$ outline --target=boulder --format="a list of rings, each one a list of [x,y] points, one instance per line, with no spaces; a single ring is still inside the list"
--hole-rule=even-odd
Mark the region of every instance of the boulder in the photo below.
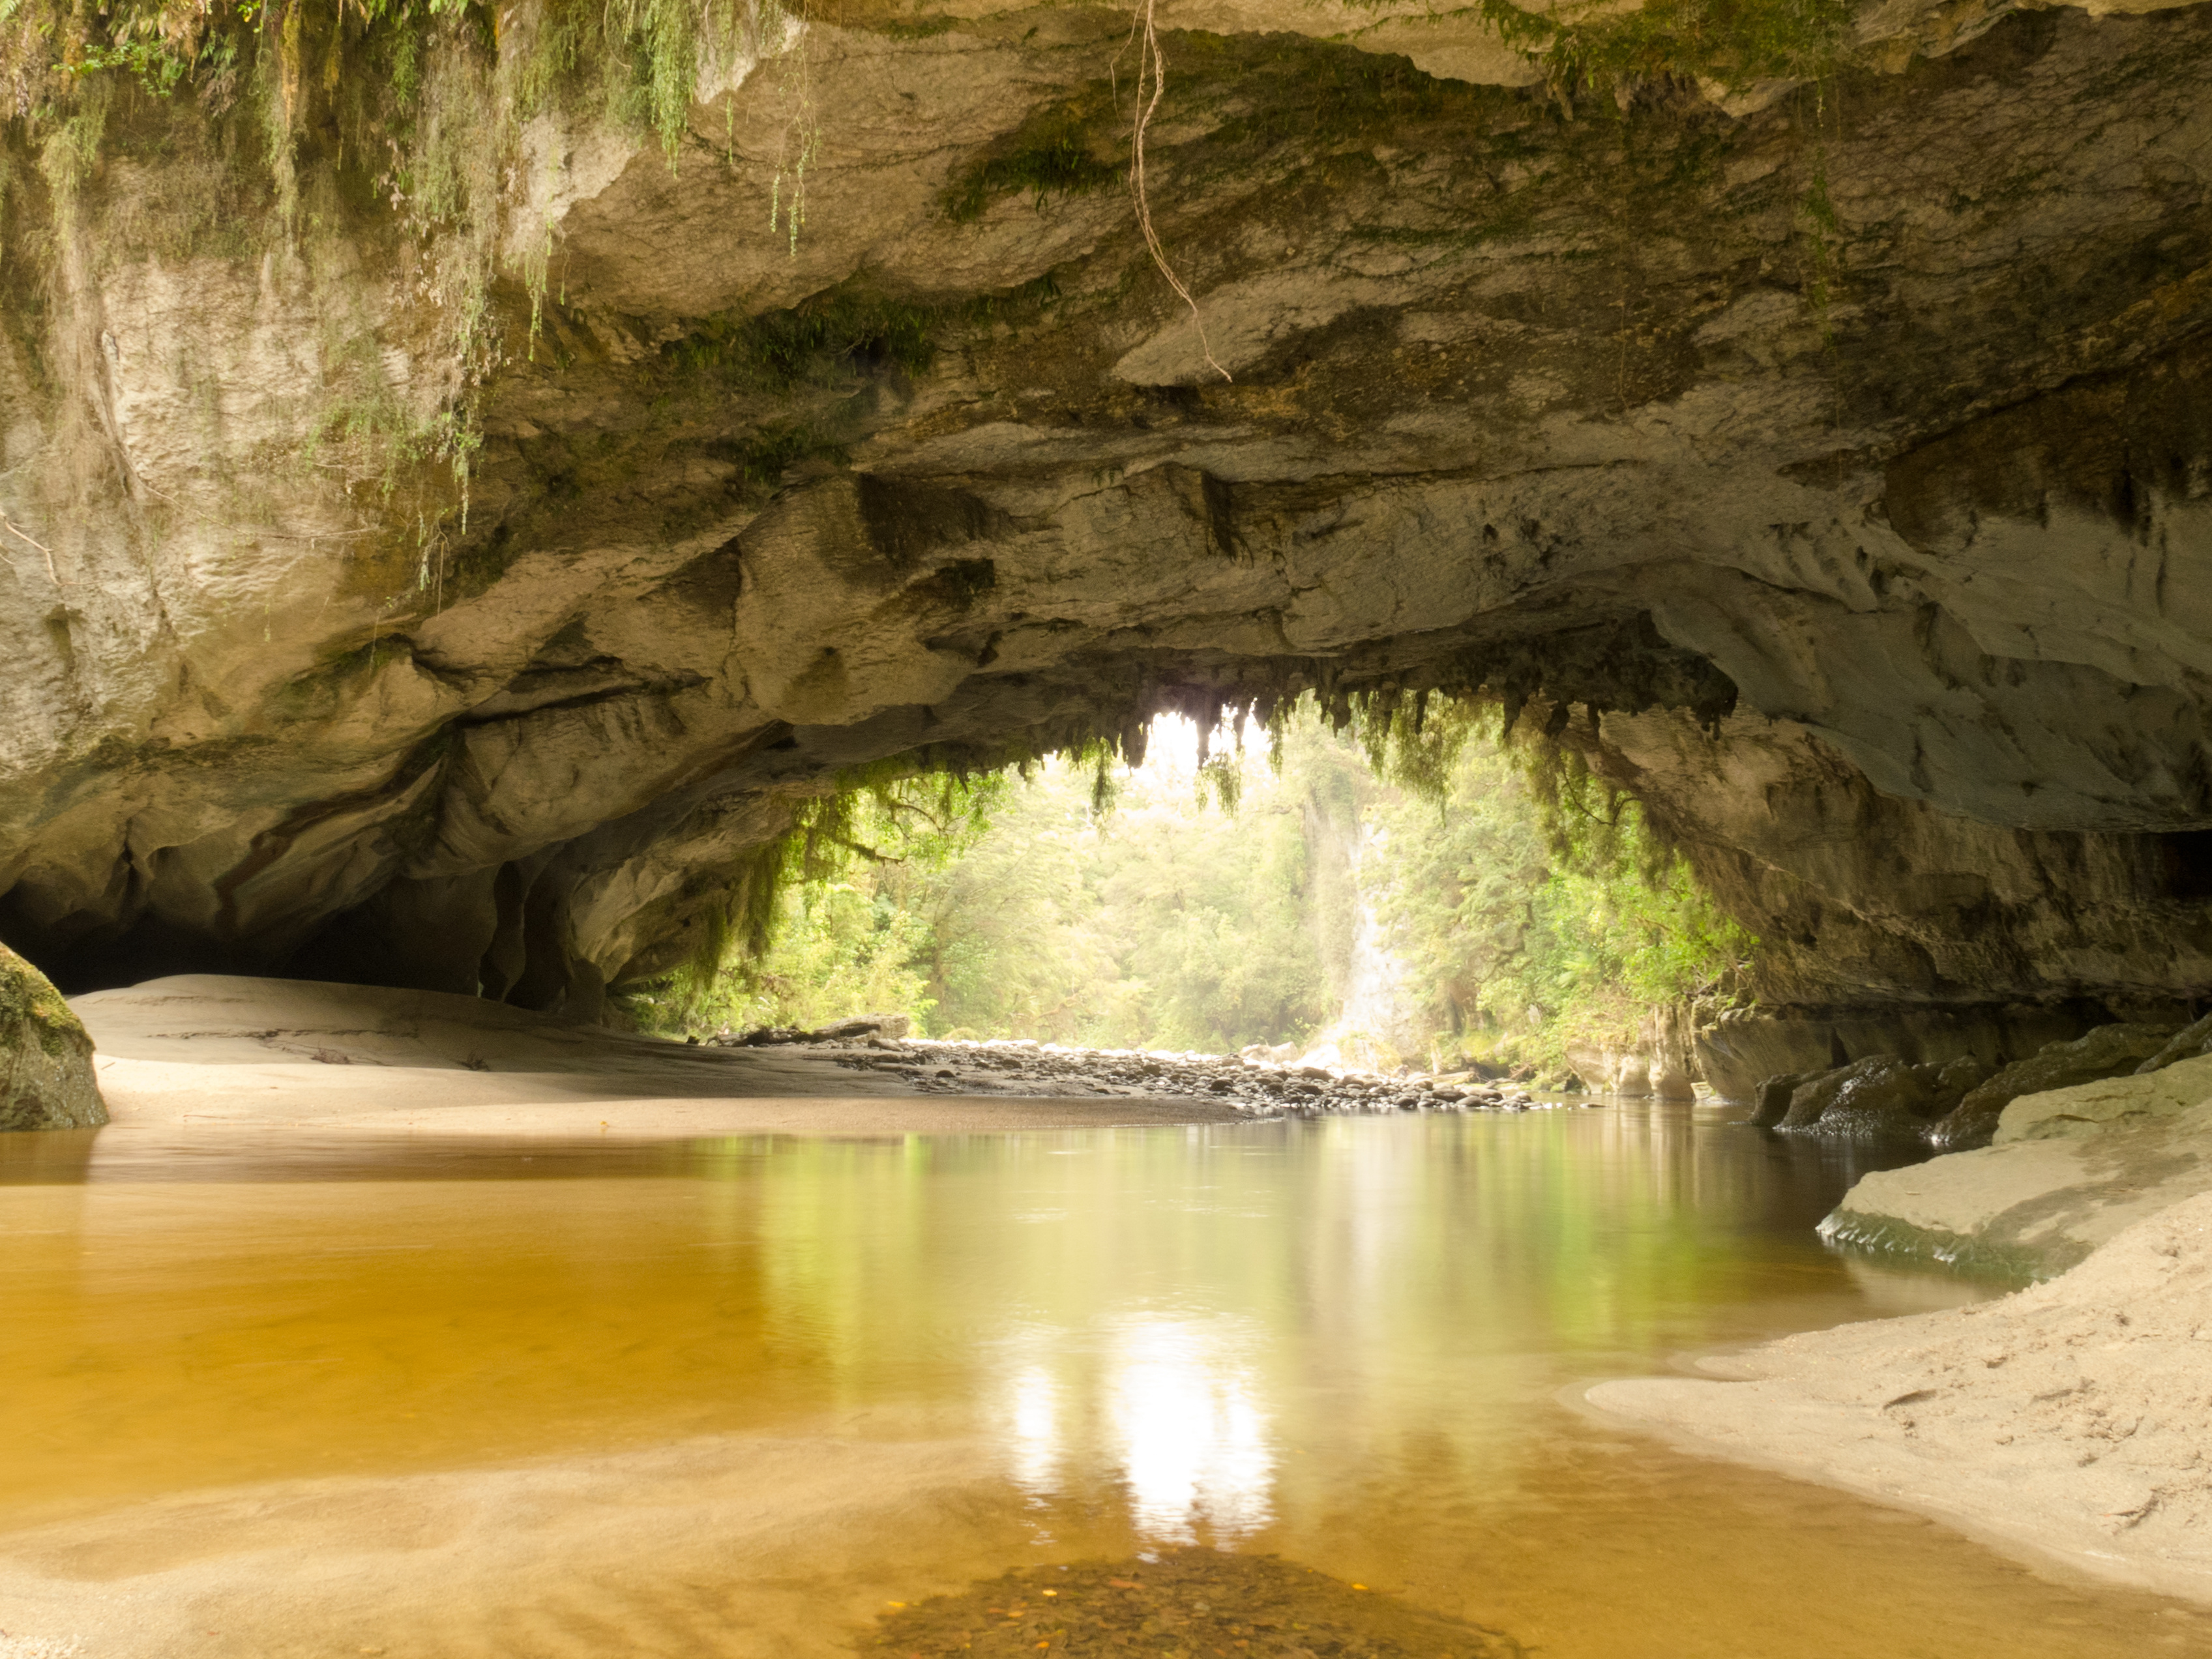
[[[1565,1055],[1572,1073],[1594,1091],[1626,1097],[1657,1097],[1686,1100],[1696,1097],[1687,1011],[1677,1008],[1656,1011],[1641,1022],[1632,1039],[1624,1046],[1583,1042],[1569,1042]],[[1517,1068],[1512,1075],[1532,1080],[1534,1073]]]
[[[878,1013],[857,1015],[830,1022],[812,1030],[807,1036],[816,1041],[849,1041],[872,1036],[898,1038],[908,1036],[911,1027],[910,1017],[903,1013]]]
[[[0,945],[0,1131],[94,1127],[109,1121],[92,1068],[93,1042],[79,1018],[41,972],[5,945]]]
[[[2030,1057],[2006,1066],[1966,1093],[1929,1133],[1930,1143],[1943,1151],[1959,1151],[1989,1144],[2008,1105],[2020,1097],[2135,1073],[2142,1063],[2164,1053],[2173,1036],[2171,1028],[2152,1024],[2120,1023],[2099,1027],[2076,1041],[2049,1044]]]
[[[1917,1133],[1934,1098],[1933,1079],[1926,1067],[1912,1066],[1886,1056],[1869,1056],[1799,1086],[1792,1094],[1790,1107],[1777,1127],[1783,1132],[1869,1138]]]
[[[1763,1079],[1793,1073],[1811,1078],[1856,1060],[1883,1054],[1910,1064],[1938,1064],[1971,1054],[1998,1065],[2007,1057],[2033,1054],[2049,1043],[2069,1041],[2124,1016],[2093,999],[2049,1003],[1992,1002],[1917,1007],[1877,1004],[1808,1009],[1763,1000],[1756,1006],[1727,1010],[1696,1034],[1697,1065],[1721,1099],[1753,1103]]]
[[[1911,1065],[1888,1056],[1871,1056],[1799,1083],[1790,1091],[1788,1109],[1773,1126],[1784,1132],[1866,1139],[1925,1138],[1929,1123],[1954,1109],[1966,1091],[1988,1075],[1989,1066],[1969,1054],[1947,1062]],[[1762,1098],[1762,1115],[1773,1103]]]
[[[2138,1074],[2148,1074],[2163,1069],[2180,1060],[2212,1053],[2212,1013],[2208,1013],[2173,1034],[2157,1052],[2136,1068]]]
[[[1753,1127],[1770,1128],[1778,1126],[1788,1114],[1796,1090],[1829,1074],[1824,1071],[1806,1071],[1783,1073],[1765,1079],[1756,1086],[1756,1109],[1747,1122]]]

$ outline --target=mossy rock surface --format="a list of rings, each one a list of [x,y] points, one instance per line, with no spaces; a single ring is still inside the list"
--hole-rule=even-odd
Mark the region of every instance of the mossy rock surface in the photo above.
[[[4,945],[0,945],[0,1131],[94,1127],[108,1121],[93,1071],[91,1037],[56,988],[36,968]]]

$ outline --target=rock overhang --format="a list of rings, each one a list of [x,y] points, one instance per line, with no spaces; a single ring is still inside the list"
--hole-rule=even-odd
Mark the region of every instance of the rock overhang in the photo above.
[[[152,349],[165,331],[193,332],[225,387],[300,319],[313,283],[270,267],[276,310],[221,260],[196,298],[118,240],[94,305],[111,339],[118,479],[63,506],[58,420],[11,501],[79,590],[14,594],[16,808],[0,828],[1,927],[79,986],[177,967],[303,967],[590,1007],[599,987],[676,960],[731,862],[844,769],[921,751],[973,760],[1121,730],[1157,704],[1433,684],[1529,701],[1654,805],[1758,931],[1781,938],[1790,994],[1805,1002],[2184,992],[2209,983],[2185,837],[2212,825],[2200,617],[2212,547],[2205,11],[2134,19],[2016,16],[1941,58],[1847,81],[1836,126],[1781,100],[1734,116],[1678,88],[1573,118],[1532,83],[1454,84],[1348,45],[1232,30],[1176,46],[1174,118],[1155,133],[1156,210],[1237,379],[1211,381],[1115,190],[994,189],[963,219],[946,192],[1039,128],[1110,135],[1103,13],[978,20],[917,40],[825,28],[816,64],[827,146],[798,251],[763,235],[774,170],[714,155],[776,94],[769,75],[697,110],[682,163],[591,130],[539,131],[532,153],[568,157],[547,207],[560,262],[531,337],[513,294],[507,361],[486,384],[465,532],[364,557],[342,532],[384,511],[310,478],[280,484],[281,505],[333,537],[238,538],[161,505],[221,497],[185,424],[189,377]],[[372,222],[348,233],[387,371],[431,374]],[[287,442],[283,414],[239,406],[254,446]],[[2113,915],[2100,924],[2058,887],[2070,867]]]

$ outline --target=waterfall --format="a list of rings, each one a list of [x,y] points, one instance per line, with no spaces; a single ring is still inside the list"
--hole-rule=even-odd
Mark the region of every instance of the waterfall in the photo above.
[[[1406,1051],[1414,1041],[1411,1012],[1404,1001],[1405,966],[1389,946],[1370,889],[1361,879],[1370,854],[1382,854],[1387,847],[1387,831],[1362,824],[1351,838],[1346,852],[1354,901],[1354,926],[1343,1000],[1337,1015],[1304,1056],[1308,1063],[1361,1066],[1395,1064],[1398,1060],[1415,1058]]]

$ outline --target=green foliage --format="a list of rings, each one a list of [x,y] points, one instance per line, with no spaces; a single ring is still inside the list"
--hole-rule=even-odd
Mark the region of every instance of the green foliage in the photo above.
[[[112,70],[133,76],[149,93],[162,98],[170,95],[191,66],[188,61],[157,40],[130,40],[107,44],[89,45],[80,61],[69,68],[71,74],[82,75]]]
[[[1234,753],[1202,757],[1197,770],[1127,769],[1124,745],[1095,742],[1076,755],[975,780],[888,775],[811,805],[790,837],[749,868],[754,957],[731,948],[741,925],[716,933],[685,1015],[692,1024],[810,1024],[860,1012],[905,1012],[937,1034],[1012,1036],[1109,1046],[1222,1050],[1312,1036],[1345,1007],[1355,923],[1364,902],[1407,971],[1414,1043],[1560,1070],[1570,1042],[1623,1042],[1654,1006],[1723,1000],[1754,941],[1716,910],[1680,859],[1571,750],[1534,736],[1506,745],[1485,729],[1495,710],[1459,700],[1384,696],[1334,701],[1341,732],[1316,700],[1273,713],[1273,766],[1249,777]]]
[[[723,974],[711,990],[688,1011],[690,1023],[737,1030],[759,1025],[813,1027],[855,1012],[905,1012],[921,1021],[933,1006],[924,975],[914,964],[929,946],[926,924],[896,902],[885,883],[872,870],[800,885],[784,895],[775,936],[766,951]]]
[[[1119,182],[1124,170],[1114,149],[1119,136],[1111,131],[1113,114],[1110,100],[1097,88],[1079,98],[1049,106],[1029,118],[1000,150],[974,161],[948,184],[943,198],[946,216],[955,222],[969,222],[980,218],[991,202],[1008,195],[1027,192],[1040,210],[1049,196],[1088,194]]]
[[[1248,795],[1235,820],[1195,797],[1188,777],[1167,786],[1139,773],[1118,781],[1117,800],[1099,800],[1115,747],[1096,744],[1088,753],[1016,772],[865,786],[814,805],[793,835],[747,870],[773,869],[786,885],[769,908],[746,913],[767,921],[749,958],[738,945],[744,919],[735,915],[709,947],[717,969],[660,1000],[662,1021],[688,1024],[809,1024],[861,1012],[907,1012],[925,1029],[1127,1046],[1224,1048],[1304,1033],[1327,1015],[1327,977],[1309,921],[1304,805],[1295,788],[1267,785]]]
[[[729,873],[718,899],[706,908],[702,936],[690,962],[657,993],[646,993],[645,1022],[656,1026],[817,1023],[842,1013],[903,1011],[921,1016],[918,979],[901,978],[908,957],[927,942],[915,922],[878,903],[901,890],[885,885],[886,872],[915,880],[942,867],[981,837],[1010,786],[1006,774],[919,773],[894,762],[848,776],[843,789],[799,803],[785,835],[749,854]]]
[[[1608,790],[1575,756],[1534,737],[1509,746],[1485,738],[1469,726],[1436,797],[1402,796],[1376,811],[1389,851],[1377,908],[1416,985],[1425,987],[1435,1030],[1483,1058],[1528,1060],[1556,1070],[1570,1042],[1623,1043],[1651,1007],[1725,1000],[1756,941],[1711,903],[1681,858],[1653,834],[1635,803]]]
[[[1127,776],[1109,816],[1094,807],[1095,776],[1079,766],[1047,766],[1007,807],[1001,823],[925,895],[934,939],[929,965],[940,1028],[1107,1045],[1220,1050],[1304,1034],[1328,1015],[1327,975],[1307,916],[1310,861],[1297,787],[1273,780],[1248,789],[1234,818],[1196,796],[1189,776]]]
[[[674,364],[738,390],[783,395],[801,386],[830,384],[858,367],[889,363],[910,374],[926,370],[934,356],[932,331],[939,313],[850,283],[825,291],[792,307],[756,314],[732,313],[710,319],[694,332],[662,348],[664,356]]]

